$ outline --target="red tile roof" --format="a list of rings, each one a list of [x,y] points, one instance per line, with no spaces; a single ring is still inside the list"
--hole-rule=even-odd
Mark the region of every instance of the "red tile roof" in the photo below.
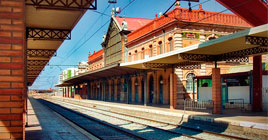
[[[190,13],[188,9],[177,6],[174,9],[167,13],[167,17],[163,16],[159,17],[155,17],[155,19],[143,26],[128,34],[128,42],[130,42],[154,30],[171,22],[176,21],[182,21],[196,23],[194,22],[202,23],[217,24],[222,25],[226,25],[244,27],[251,27],[250,25],[239,17],[233,14],[223,13],[214,12],[210,11],[204,11],[201,5],[198,10],[193,9]]]
[[[100,50],[96,52],[95,53],[95,50],[93,54],[88,56],[88,62],[94,61],[94,59],[98,58],[103,55],[103,49]]]
[[[154,20],[152,19],[141,18],[125,17],[121,17],[117,16],[115,17],[121,26],[122,26],[122,23],[124,19],[125,19],[125,20],[127,23],[128,30],[131,30],[132,31],[137,29],[143,26],[152,21]]]

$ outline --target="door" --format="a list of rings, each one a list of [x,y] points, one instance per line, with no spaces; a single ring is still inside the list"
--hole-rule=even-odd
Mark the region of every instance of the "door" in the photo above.
[[[139,97],[138,86],[138,81],[136,77],[135,84],[135,102],[138,102],[139,98],[138,100]]]
[[[228,88],[227,83],[222,83],[222,87],[221,85],[222,89],[221,87],[222,99],[222,107],[225,108],[225,104],[228,103]]]
[[[160,102],[158,103],[163,104],[163,80],[162,75],[159,79],[159,86],[160,98]]]
[[[153,99],[154,97],[153,98],[154,94],[154,85],[153,81],[154,83],[153,76],[151,76],[149,80],[149,103],[153,103]]]
[[[132,87],[131,80],[128,80],[128,102],[131,103],[132,103]]]
[[[142,89],[142,103],[144,103],[144,81],[143,79],[141,83],[142,85],[141,84]]]

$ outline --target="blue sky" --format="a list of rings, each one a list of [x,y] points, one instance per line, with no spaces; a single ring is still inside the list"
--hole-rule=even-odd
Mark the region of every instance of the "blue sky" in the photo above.
[[[89,52],[98,51],[101,47],[102,37],[106,32],[108,28],[111,12],[112,7],[119,7],[122,9],[126,7],[118,16],[134,17],[143,18],[149,18],[153,19],[155,15],[161,12],[164,13],[172,4],[176,0],[117,0],[117,4],[109,4],[107,0],[98,0],[97,6],[97,10],[94,11],[90,10],[87,11],[74,28],[71,33],[71,40],[65,40],[62,44],[57,51],[57,57],[52,57],[49,63],[51,65],[77,65],[81,61],[87,61],[88,55]],[[31,89],[43,89],[54,88],[54,86],[58,81],[58,75],[65,69],[70,67],[62,66],[46,66],[30,88]],[[227,9],[221,5],[214,0],[200,0],[199,3],[193,2],[191,4],[194,9],[198,9],[200,3],[203,3],[202,6],[204,10],[210,11],[214,11],[218,12]],[[188,2],[181,1],[181,7],[188,8]],[[104,13],[103,15],[96,12]]]

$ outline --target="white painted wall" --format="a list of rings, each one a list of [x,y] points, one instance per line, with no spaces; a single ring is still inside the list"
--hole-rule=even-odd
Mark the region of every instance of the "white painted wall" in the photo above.
[[[247,104],[251,103],[250,102],[250,87],[248,86],[235,86],[231,87],[228,87],[228,99],[244,99],[244,103]]]
[[[204,101],[212,100],[212,87],[199,87],[198,90],[198,95],[199,93],[198,97],[199,95],[199,100]]]
[[[268,111],[268,75],[263,75],[262,78],[263,82],[261,83],[263,83],[262,94],[263,105],[263,109],[264,111]]]

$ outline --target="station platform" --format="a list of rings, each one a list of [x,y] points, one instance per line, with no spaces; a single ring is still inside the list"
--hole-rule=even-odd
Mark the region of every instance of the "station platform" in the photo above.
[[[27,140],[79,140],[85,140],[92,139],[90,135],[83,132],[83,130],[79,130],[79,128],[75,128],[75,125],[73,125],[69,122],[68,121],[63,119],[62,117],[43,105],[36,100],[31,98],[29,98],[28,103],[28,124],[25,129],[26,137]]]
[[[258,134],[263,134],[267,135],[268,129],[268,116],[267,112],[231,112],[219,115],[204,112],[188,111],[181,110],[175,109],[174,110],[167,108],[170,106],[148,106],[131,104],[111,102],[107,102],[94,100],[81,99],[77,99],[55,96],[49,98],[54,99],[68,101],[66,100],[73,101],[77,101],[87,105],[91,104],[93,107],[105,109],[137,115],[146,117],[150,117],[154,119],[170,122],[171,123],[180,124],[183,122],[192,120],[204,122],[209,122],[212,124],[216,123],[225,125],[227,127],[232,131],[235,129],[238,131],[256,132]]]

